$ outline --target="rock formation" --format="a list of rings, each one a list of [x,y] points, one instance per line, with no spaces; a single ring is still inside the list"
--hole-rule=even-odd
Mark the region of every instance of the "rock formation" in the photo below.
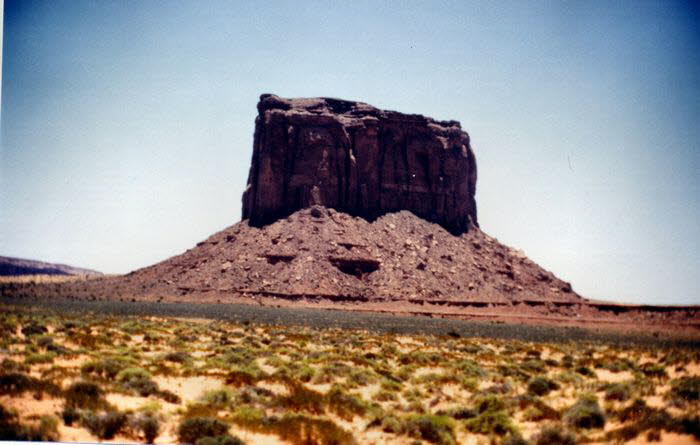
[[[424,219],[439,224],[454,234],[461,234],[478,225],[475,200],[476,164],[468,135],[456,121],[437,121],[423,116],[380,110],[365,103],[326,98],[302,99],[285,99],[266,94],[260,97],[256,122],[252,162],[247,187],[243,197],[243,219],[248,219],[252,226],[263,226],[312,205],[320,205],[372,221],[386,213],[407,210]]]

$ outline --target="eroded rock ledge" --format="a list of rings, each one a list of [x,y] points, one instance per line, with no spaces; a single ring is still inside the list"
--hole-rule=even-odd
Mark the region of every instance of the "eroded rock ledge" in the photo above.
[[[364,103],[329,98],[285,99],[264,93],[258,104],[252,161],[247,188],[243,196],[243,219],[248,219],[251,225],[263,226],[312,205],[321,205],[372,221],[386,213],[407,210],[424,219],[439,224],[454,234],[466,233],[472,225],[478,225],[475,199],[476,163],[468,135],[456,121],[437,121],[427,117],[382,110]]]

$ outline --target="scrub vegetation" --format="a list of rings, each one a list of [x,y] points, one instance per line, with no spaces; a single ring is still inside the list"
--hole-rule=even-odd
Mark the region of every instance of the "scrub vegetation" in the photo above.
[[[666,437],[700,442],[700,352],[695,347],[617,344],[603,341],[585,342],[579,340],[533,341],[525,332],[522,339],[429,334],[392,333],[371,330],[148,316],[93,314],[89,316],[3,305],[0,317],[0,440],[109,441],[151,443],[190,443],[196,445],[239,445],[244,443],[331,444],[410,443],[540,444],[623,443],[639,439],[664,441]]]

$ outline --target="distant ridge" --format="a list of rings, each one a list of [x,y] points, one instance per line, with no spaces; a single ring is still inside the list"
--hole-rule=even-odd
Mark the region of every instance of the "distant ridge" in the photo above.
[[[63,264],[49,263],[40,261],[0,256],[0,276],[33,275],[82,275],[95,276],[102,275],[102,273],[94,270],[75,267]]]

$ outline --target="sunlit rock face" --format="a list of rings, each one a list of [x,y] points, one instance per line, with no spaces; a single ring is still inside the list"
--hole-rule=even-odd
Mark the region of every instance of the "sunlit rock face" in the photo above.
[[[424,219],[441,225],[454,234],[462,234],[478,224],[475,199],[476,163],[468,135],[456,121],[438,121],[419,115],[412,115],[378,109],[365,103],[328,98],[286,99],[266,94],[260,97],[256,122],[252,162],[247,187],[243,197],[243,219],[248,219],[251,225],[264,226],[299,210],[314,205],[321,205],[372,221],[386,213],[407,210]]]

